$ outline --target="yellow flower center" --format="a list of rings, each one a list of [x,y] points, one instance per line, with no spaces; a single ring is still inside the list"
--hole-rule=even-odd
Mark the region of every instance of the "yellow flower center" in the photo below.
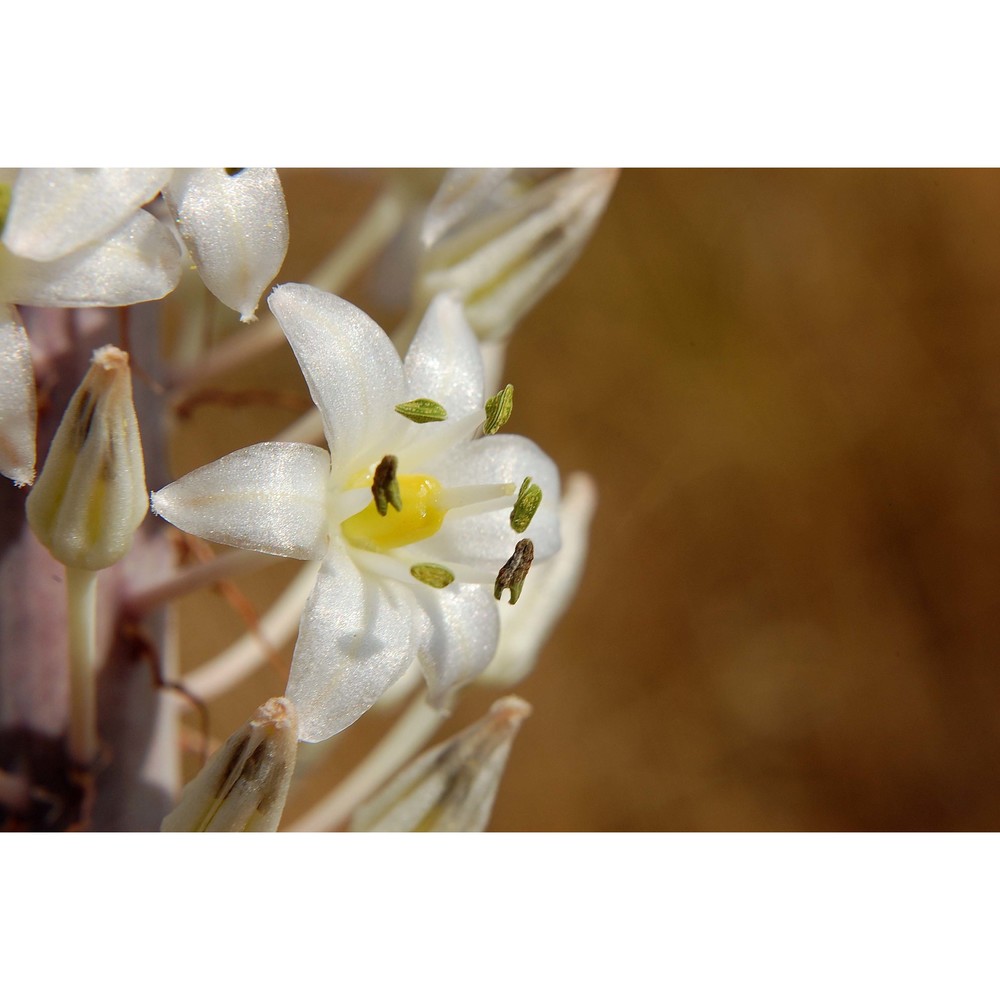
[[[402,501],[400,511],[389,505],[385,516],[378,514],[374,500],[364,509],[342,522],[340,527],[347,541],[358,547],[370,550],[378,550],[396,548],[421,541],[435,534],[440,528],[447,510],[439,505],[442,488],[437,479],[428,475],[410,474],[396,476]]]

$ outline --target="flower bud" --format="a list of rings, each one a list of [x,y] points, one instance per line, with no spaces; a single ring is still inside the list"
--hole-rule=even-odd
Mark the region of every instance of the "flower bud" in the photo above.
[[[582,250],[606,204],[617,179],[617,169],[572,169],[548,171],[516,170],[450,171],[427,211],[423,228],[424,252],[417,268],[416,295],[419,312],[440,291],[456,292],[463,301],[468,322],[482,340],[500,340],[506,337],[524,314],[563,276]]]
[[[386,832],[480,832],[486,827],[513,740],[522,722],[531,712],[530,705],[517,697],[509,696],[495,702],[485,717],[444,743],[425,752],[402,771],[380,792],[357,810],[352,818],[351,829],[355,831]]]
[[[35,534],[62,564],[92,571],[112,565],[127,552],[148,507],[141,442],[133,403],[128,355],[112,345],[95,350],[89,370],[68,405],[39,476],[26,502],[27,518]]]
[[[297,716],[290,700],[276,696],[257,709],[253,717],[231,736],[183,791],[178,805],[161,823],[161,832],[273,832],[277,829],[284,807],[295,764],[297,745]]]

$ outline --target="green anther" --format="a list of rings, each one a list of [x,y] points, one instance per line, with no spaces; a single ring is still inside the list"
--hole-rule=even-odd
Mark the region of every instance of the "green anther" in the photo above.
[[[441,421],[446,420],[447,412],[442,405],[430,399],[424,398],[420,398],[395,405],[395,412],[418,424]]]
[[[410,572],[413,577],[421,582],[437,589],[442,589],[454,582],[454,574],[445,567],[440,565],[429,563],[421,563],[411,566]]]
[[[387,515],[388,505],[392,505],[396,511],[402,511],[402,500],[398,482],[396,478],[397,462],[396,456],[386,455],[376,468],[373,479],[372,492],[377,511],[383,517]]]
[[[12,186],[9,184],[0,183],[0,234],[3,231],[9,210],[12,198]]]
[[[522,533],[527,529],[542,500],[543,495],[540,487],[532,484],[531,477],[526,477],[521,485],[515,504],[510,515],[510,525],[515,532]]]
[[[514,605],[520,596],[523,584],[534,557],[533,544],[530,539],[525,538],[517,542],[513,555],[501,569],[498,574],[495,582],[494,595],[496,599],[500,600],[504,589],[508,589],[510,593],[509,604]]]
[[[504,389],[486,401],[485,406],[486,418],[483,425],[483,434],[492,435],[499,431],[511,416],[513,405],[513,396],[514,390],[512,384],[507,384]]]

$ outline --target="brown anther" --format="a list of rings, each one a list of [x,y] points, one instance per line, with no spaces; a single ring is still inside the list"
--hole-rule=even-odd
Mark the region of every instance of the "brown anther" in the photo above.
[[[520,595],[524,582],[533,560],[534,555],[533,544],[530,539],[525,538],[518,541],[511,557],[498,573],[495,584],[494,595],[496,599],[500,600],[504,589],[508,589],[510,593],[509,603],[512,605],[516,603]]]
[[[397,465],[397,458],[393,455],[385,455],[374,471],[372,491],[377,511],[382,516],[386,516],[390,504],[399,512],[402,508],[402,500],[396,475]]]

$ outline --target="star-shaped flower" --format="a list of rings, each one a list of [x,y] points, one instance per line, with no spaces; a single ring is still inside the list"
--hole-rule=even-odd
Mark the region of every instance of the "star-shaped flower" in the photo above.
[[[292,346],[323,421],[330,452],[307,444],[272,442],[249,446],[191,473],[152,495],[153,510],[182,529],[211,540],[273,554],[323,562],[302,619],[286,694],[299,710],[299,739],[313,742],[328,738],[353,723],[417,657],[424,671],[432,704],[442,706],[450,692],[478,675],[492,659],[500,630],[494,588],[526,564],[524,527],[527,491],[539,487],[543,501],[529,522],[535,559],[551,556],[559,547],[558,474],[553,462],[527,438],[502,434],[475,437],[484,421],[483,369],[477,343],[457,300],[441,295],[432,302],[403,362],[378,324],[350,303],[307,285],[280,285],[267,300]]]

